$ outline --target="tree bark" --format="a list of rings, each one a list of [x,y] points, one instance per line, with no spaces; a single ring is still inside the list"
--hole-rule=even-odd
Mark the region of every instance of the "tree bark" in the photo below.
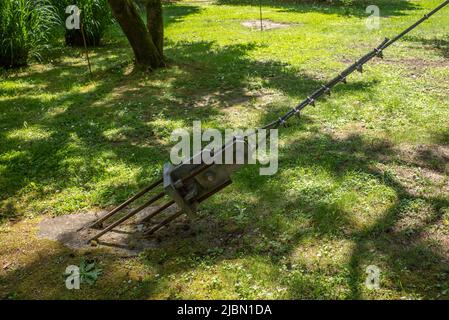
[[[110,6],[115,19],[117,20],[126,36],[133,50],[137,65],[144,68],[155,69],[164,66],[164,62],[163,57],[160,53],[138,12],[136,6],[132,0],[108,0]]]
[[[161,0],[146,0],[147,24],[147,28],[158,51],[162,57],[164,56],[163,52],[164,36],[163,19],[162,8],[162,4]]]

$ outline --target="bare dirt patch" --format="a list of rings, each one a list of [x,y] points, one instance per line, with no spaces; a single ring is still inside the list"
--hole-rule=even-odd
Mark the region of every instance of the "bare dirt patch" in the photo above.
[[[373,64],[378,64],[383,63],[387,64],[400,66],[407,69],[409,76],[415,78],[424,74],[428,69],[433,68],[445,68],[449,67],[449,59],[439,60],[430,60],[419,58],[403,58],[401,59],[390,59],[376,60]]]
[[[263,30],[267,30],[285,28],[289,27],[292,24],[275,22],[268,20],[262,20],[262,28]],[[255,30],[260,30],[261,28],[261,21],[259,20],[249,20],[242,22],[242,26]]]
[[[363,123],[358,122],[356,123],[351,123],[347,125],[344,129],[340,130],[326,129],[326,133],[330,134],[338,140],[341,141],[347,140],[354,136],[362,135],[365,133],[366,129],[366,125]]]
[[[398,59],[386,58],[384,59],[377,59],[373,60],[370,64],[376,65],[380,64],[384,64],[397,66],[404,69],[406,77],[416,78],[421,77],[427,71],[430,69],[439,68],[449,68],[449,59],[435,60],[431,60],[419,58],[404,58]],[[357,60],[345,57],[339,60],[344,64],[347,65],[354,63]]]
[[[392,171],[398,181],[406,192],[415,197],[434,197],[438,196],[445,197],[449,194],[449,147],[437,144],[425,144],[415,145],[403,143],[404,144],[396,145],[389,141],[388,137],[370,138],[368,134],[363,140],[366,142],[366,152],[370,159],[376,159],[379,163],[375,166],[377,170],[384,173],[388,171]],[[355,139],[354,141],[367,134],[364,123],[350,123],[345,128],[338,130],[327,130],[326,133],[332,135],[337,141],[348,141]]]
[[[150,207],[140,213],[128,221],[102,236],[99,241],[97,246],[92,246],[88,243],[88,239],[100,231],[93,229],[82,229],[103,215],[107,213],[106,211],[81,213],[67,215],[55,217],[49,217],[42,220],[39,225],[38,237],[57,241],[67,247],[74,249],[82,249],[87,248],[91,249],[107,247],[126,255],[135,255],[147,248],[153,248],[157,246],[157,238],[143,238],[143,232],[148,226],[143,225],[141,222],[145,217],[156,209],[155,207]],[[174,209],[169,211],[167,214],[172,213]]]
[[[403,144],[398,150],[398,154],[403,161],[412,164],[416,166],[423,167],[436,171],[442,174],[449,174],[449,147],[442,145],[415,145],[417,146]]]

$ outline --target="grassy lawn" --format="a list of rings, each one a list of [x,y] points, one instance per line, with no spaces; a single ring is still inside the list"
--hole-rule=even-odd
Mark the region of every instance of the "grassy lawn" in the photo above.
[[[331,97],[305,110],[302,119],[280,133],[280,171],[272,177],[260,176],[257,168],[251,165],[236,174],[233,185],[206,202],[188,230],[181,224],[160,231],[161,243],[135,257],[123,257],[106,250],[72,250],[49,240],[37,239],[36,230],[43,217],[112,208],[160,175],[162,166],[169,158],[171,130],[192,125],[193,120],[201,120],[204,127],[230,128],[260,126],[276,118],[359,57],[415,21],[442,1],[370,0],[382,9],[381,29],[372,31],[365,28],[366,3],[359,0],[342,8],[310,4],[284,5],[264,3],[264,18],[285,24],[289,27],[260,32],[242,26],[242,21],[259,19],[259,7],[235,1],[183,2],[165,6],[166,53],[170,66],[150,74],[133,71],[131,49],[117,27],[110,31],[104,44],[91,52],[94,77],[90,79],[82,51],[57,46],[43,63],[33,63],[28,69],[4,72],[0,78],[0,298],[101,299],[119,298],[158,299],[198,298],[275,299],[398,299],[449,298],[449,32],[443,21],[448,21],[449,9],[444,10],[385,53],[385,61],[376,60],[366,67],[365,73],[352,76],[348,84],[339,86]],[[104,271],[95,285],[70,291],[65,288],[62,274],[68,264],[78,264],[82,257],[94,258]],[[381,289],[372,291],[365,288],[366,266],[375,265],[381,269]]]

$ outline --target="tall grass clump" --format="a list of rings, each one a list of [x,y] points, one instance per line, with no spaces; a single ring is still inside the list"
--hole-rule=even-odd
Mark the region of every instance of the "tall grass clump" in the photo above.
[[[113,22],[112,15],[107,0],[52,0],[56,7],[57,6],[65,28],[65,22],[69,14],[66,13],[66,8],[71,5],[74,5],[78,7],[80,11],[80,22],[84,32],[87,45],[92,46],[99,45],[108,27]],[[84,46],[84,41],[81,29],[67,30],[66,28],[65,35],[66,44],[70,46]]]
[[[46,47],[48,39],[53,27],[58,21],[58,17],[54,8],[47,0],[0,0],[0,66],[7,68],[18,67],[27,65],[30,57],[41,58],[42,49]]]

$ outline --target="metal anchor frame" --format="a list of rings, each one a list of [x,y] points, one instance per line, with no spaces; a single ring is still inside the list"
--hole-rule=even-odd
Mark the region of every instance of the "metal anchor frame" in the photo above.
[[[106,221],[115,216],[128,206],[149,193],[161,185],[163,190],[138,207],[103,229],[89,239],[89,242],[97,240],[106,233],[134,216],[141,211],[164,197],[168,196],[170,200],[156,209],[141,222],[146,223],[172,206],[176,204],[178,211],[165,219],[155,226],[145,231],[144,235],[148,237],[185,213],[192,215],[197,209],[199,204],[232,183],[231,176],[242,165],[238,164],[230,165],[217,161],[208,164],[203,162],[201,156],[207,150],[202,150],[199,154],[194,156],[186,163],[175,166],[168,163],[164,165],[163,177],[115,208],[107,214],[82,229],[99,227]],[[281,117],[260,129],[267,129],[276,128],[287,125],[287,121],[294,115],[299,116],[302,109],[309,105],[314,105],[321,96],[331,94],[331,90],[338,84],[347,82],[347,77],[356,71],[363,73],[363,66],[375,57],[383,58],[383,51],[389,47],[449,4],[449,0],[447,0],[395,37],[391,39],[386,38],[380,45],[354,63],[333,79],[323,85],[295,107]],[[232,147],[234,156],[236,148],[240,143],[245,143],[247,137],[237,137],[223,145],[215,156],[222,159],[228,149]]]
[[[205,152],[211,152],[207,150],[203,150],[198,154],[178,166],[174,166],[169,163],[165,163],[163,178],[158,180],[129,199],[102,217],[87,226],[80,229],[100,227],[106,221],[115,216],[132,203],[153,191],[161,185],[163,190],[138,207],[101,230],[88,240],[90,242],[95,241],[108,232],[136,215],[144,209],[155,203],[159,200],[167,196],[171,199],[151,213],[140,222],[145,223],[150,222],[152,218],[162,213],[167,209],[176,204],[179,210],[175,213],[165,219],[157,225],[145,231],[144,235],[149,236],[183,214],[186,213],[191,216],[196,212],[199,204],[216,193],[232,183],[231,174],[240,168],[241,164],[224,164],[226,155],[230,153],[235,158],[240,146],[246,151],[246,137],[234,137],[231,141],[225,144],[211,157],[214,161],[208,164],[202,161],[202,157]],[[248,152],[245,152],[245,156],[248,156]]]

